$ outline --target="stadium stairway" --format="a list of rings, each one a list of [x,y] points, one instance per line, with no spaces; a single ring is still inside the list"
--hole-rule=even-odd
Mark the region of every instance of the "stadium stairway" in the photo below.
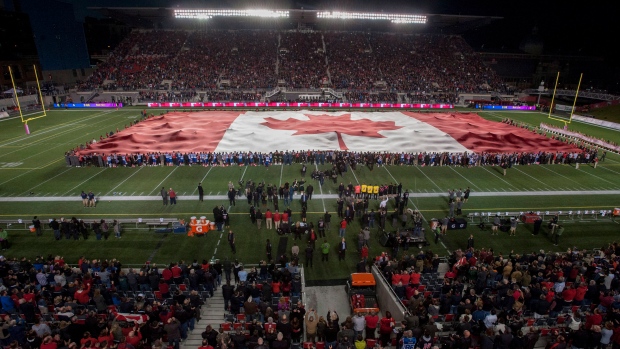
[[[225,314],[224,307],[224,300],[222,294],[221,287],[219,287],[214,292],[214,296],[207,299],[201,310],[201,317],[200,321],[196,323],[193,331],[189,331],[187,339],[181,343],[181,349],[195,349],[201,346],[202,342],[202,332],[204,332],[209,323],[214,329],[218,330],[220,326],[225,321],[224,314]],[[233,279],[230,284],[234,286],[235,284]]]

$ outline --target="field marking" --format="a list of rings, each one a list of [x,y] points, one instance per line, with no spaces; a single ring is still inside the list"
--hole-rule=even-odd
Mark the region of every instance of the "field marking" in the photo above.
[[[420,166],[413,166],[419,171],[434,185],[438,188],[440,192],[443,192],[443,189],[440,187],[422,171],[419,167]],[[383,167],[385,167],[384,165]]]
[[[155,190],[159,189],[159,187],[168,177],[174,173],[179,166],[177,166],[159,183],[148,195],[150,196]]]
[[[279,186],[283,185],[282,184],[282,179],[284,164],[281,164],[280,178],[279,182]],[[317,169],[318,171],[318,167],[317,165]]]
[[[360,183],[358,180],[358,179],[355,174],[353,169],[349,166],[349,168],[351,171],[351,172],[356,180],[356,181],[359,185]]]
[[[210,166],[209,169],[200,182],[201,183],[202,183],[209,173],[213,167],[214,166]],[[192,195],[194,195],[198,188],[197,186],[192,193]]]
[[[482,189],[479,187],[464,176],[461,174],[451,166],[447,166],[453,171],[463,178],[468,182],[480,190]]]
[[[597,167],[600,167],[606,170],[613,172],[617,174],[620,174],[620,172],[614,171],[610,169],[609,169],[605,166],[600,165]]]
[[[412,204],[416,210],[416,211],[420,212],[420,214],[423,219],[426,223],[430,225],[427,220],[421,212],[416,204],[412,201],[411,197],[410,196],[408,200],[412,203]],[[440,243],[448,253],[449,254],[451,254],[451,252],[447,247],[441,239],[438,240]],[[396,183],[399,183],[392,174],[387,168],[386,166],[383,166]],[[442,212],[444,212],[443,209]]]
[[[9,139],[4,143],[0,143],[0,146],[4,146],[15,143],[22,140],[26,140],[41,135],[63,128],[67,126],[73,126],[74,124],[102,116],[104,116],[115,111],[110,111],[104,112],[94,111],[95,114],[87,117],[86,119],[82,119],[69,122],[62,123],[40,132],[34,132],[33,134],[24,136],[24,135],[17,136]],[[27,146],[28,144],[23,145]],[[6,120],[1,121],[7,121]]]
[[[505,183],[514,188],[515,188],[519,189],[517,187],[511,184],[498,175],[492,172],[485,168],[485,166],[478,166],[494,176],[501,180]]]
[[[73,169],[73,167],[69,167],[69,168],[62,172],[42,182],[27,190],[23,192],[22,193],[22,194],[27,193],[29,193],[34,189],[50,181],[72,169]]]
[[[63,159],[61,159],[63,158],[52,161],[45,165],[40,167],[31,169],[17,176],[11,178],[4,182],[0,183],[0,186],[5,184],[20,177],[29,173],[36,170],[42,169],[46,167]]]
[[[0,158],[20,151],[24,149],[44,143],[48,140],[53,139],[66,134],[72,133],[76,130],[94,125],[94,124],[98,124],[102,122],[109,122],[109,120],[107,119],[96,123],[79,126],[50,135],[29,143],[23,146],[19,149],[9,152],[0,155]],[[67,126],[79,125],[77,122]],[[84,136],[80,136],[72,140],[72,141],[78,138],[82,138]],[[65,145],[68,141],[59,145],[57,146]],[[17,140],[16,142],[21,140]]]
[[[511,168],[513,168],[529,177],[537,181],[547,187],[549,187],[549,185],[530,175],[523,171],[518,168],[518,166],[514,166]]]
[[[578,184],[582,184],[583,183],[574,180],[561,174],[546,167],[546,165],[539,165],[539,167],[556,174],[560,176]]]
[[[241,179],[242,181],[247,170],[248,166],[245,166],[245,168],[239,181],[240,183]]]
[[[580,171],[582,172],[595,177],[600,179],[601,180],[602,180],[613,185],[617,184],[613,182],[612,182],[598,176],[585,171]]]
[[[322,186],[319,180],[319,186],[321,194],[321,199],[323,207],[323,212],[326,212],[326,208],[323,196],[323,194]],[[316,170],[318,171],[318,165],[319,164],[315,163]],[[331,190],[330,193],[331,195]]]
[[[114,190],[124,183],[130,178],[132,177],[140,171],[140,170],[145,167],[140,167],[139,169],[129,176],[124,180],[121,182],[116,186],[107,192],[106,195],[109,195]]]
[[[94,175],[85,180],[74,187],[68,191],[63,194],[63,195],[67,195],[67,194],[80,186],[93,178],[98,175],[102,173],[108,169],[109,168],[103,168],[103,170],[101,170]],[[136,172],[137,174],[137,171]]]
[[[45,150],[32,155],[21,159],[22,160],[30,159],[31,158],[47,152],[52,149],[54,149],[63,146],[67,146],[67,143],[71,143],[79,139],[90,138],[89,134],[90,135],[98,131],[92,131],[79,136],[58,145],[52,147]],[[44,144],[46,143],[42,141],[69,133],[81,128],[88,127],[101,123],[108,122],[111,120],[107,119],[99,122],[84,126],[61,132],[52,136],[47,137],[29,145],[23,148],[31,146]],[[0,156],[0,158],[5,155],[11,154],[18,151],[16,151],[4,154]]]

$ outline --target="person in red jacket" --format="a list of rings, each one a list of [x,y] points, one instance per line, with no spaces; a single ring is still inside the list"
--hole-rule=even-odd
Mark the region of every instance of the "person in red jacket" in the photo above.
[[[170,271],[171,269],[173,281],[177,284],[180,284],[182,280],[182,270],[178,265],[177,263],[173,263],[171,266]]]
[[[40,349],[57,349],[58,346],[56,342],[54,341],[52,336],[48,335],[43,340],[41,346],[40,344]]]
[[[365,316],[366,326],[366,339],[375,339],[376,337],[375,332],[376,334],[376,330],[379,320],[379,316],[373,311],[372,310],[370,314]]]
[[[132,345],[134,348],[138,348],[140,343],[142,339],[142,335],[136,326],[135,328],[134,326],[134,330],[130,332],[126,339],[127,343]]]
[[[273,212],[273,220],[275,227],[276,231],[280,226],[281,218],[280,212],[279,214],[278,210],[275,210],[274,214]]]
[[[80,285],[78,290],[76,290],[74,294],[74,298],[79,304],[86,305],[89,303],[90,299],[89,293],[90,291],[90,285],[86,284],[86,288],[84,288],[84,285]]]
[[[582,305],[587,291],[588,289],[587,285],[584,283],[582,283],[577,287],[576,292],[574,299],[573,299],[576,305]]]
[[[162,272],[162,277],[167,284],[170,284],[172,281],[173,275],[171,270],[169,269],[171,268],[164,268]]]
[[[390,337],[393,329],[395,325],[395,321],[392,317],[390,312],[386,311],[384,317],[380,321],[379,330],[380,336],[380,340],[383,347],[390,345]]]
[[[272,223],[273,221],[273,215],[272,213],[268,208],[264,215],[265,218],[266,228],[270,230],[273,229]]]

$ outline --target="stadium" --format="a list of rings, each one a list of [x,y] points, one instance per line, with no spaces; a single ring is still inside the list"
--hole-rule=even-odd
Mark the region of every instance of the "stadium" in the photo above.
[[[617,237],[620,221],[620,133],[618,68],[608,54],[591,49],[603,45],[590,37],[557,38],[544,48],[537,28],[522,41],[512,38],[513,14],[497,9],[459,11],[406,4],[328,6],[324,4],[256,6],[141,5],[139,1],[117,7],[58,1],[18,0],[1,4],[0,75],[0,286],[2,345],[9,348],[98,347],[240,349],[416,347],[485,348],[593,347],[619,345]],[[351,294],[353,273],[371,273],[375,277],[378,315],[357,311]]]

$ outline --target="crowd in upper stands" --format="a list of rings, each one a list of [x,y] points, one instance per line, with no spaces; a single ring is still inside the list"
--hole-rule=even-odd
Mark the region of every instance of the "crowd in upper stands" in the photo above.
[[[505,87],[490,67],[486,66],[461,37],[442,35],[412,35],[381,33],[339,32],[256,31],[134,31],[112,52],[106,62],[101,63],[89,79],[80,85],[81,89],[103,88],[132,90],[141,89],[156,89],[167,82],[172,91],[203,90],[226,88],[245,90],[261,89],[272,90],[279,84],[294,89],[316,89],[328,87],[350,91],[349,97],[356,101],[396,101],[395,92],[411,93],[418,100],[428,101],[427,95],[436,94],[435,99],[441,98],[447,102],[453,101],[456,93],[495,90],[501,90]],[[368,91],[385,92],[385,96],[369,97]]]

